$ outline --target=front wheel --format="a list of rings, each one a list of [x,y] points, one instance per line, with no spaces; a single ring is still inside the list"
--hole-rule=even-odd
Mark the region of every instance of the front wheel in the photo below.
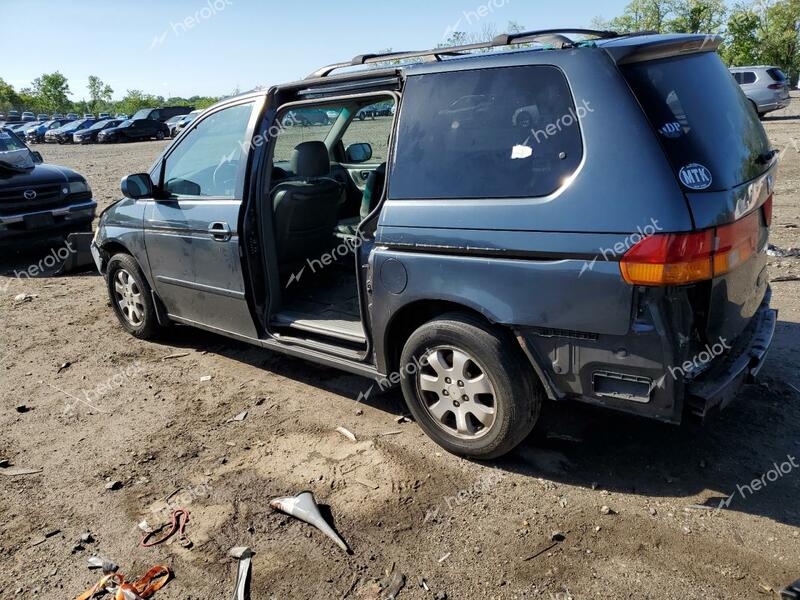
[[[155,337],[160,329],[150,287],[136,261],[132,256],[125,254],[116,254],[109,261],[106,273],[107,288],[113,309],[123,328],[135,337],[142,339],[151,339]]]
[[[160,141],[165,139],[165,136],[163,132],[162,131],[158,131],[156,134],[156,140],[158,140]]]
[[[405,399],[418,424],[438,445],[455,454],[480,459],[493,459],[508,453],[531,432],[538,418],[544,394],[540,384],[536,381],[532,370],[511,336],[465,314],[451,313],[428,322],[415,331],[406,342],[401,355],[401,383]]]

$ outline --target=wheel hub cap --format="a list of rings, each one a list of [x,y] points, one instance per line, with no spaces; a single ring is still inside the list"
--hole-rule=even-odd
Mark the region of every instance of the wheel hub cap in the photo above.
[[[450,435],[464,439],[477,439],[487,434],[495,423],[496,413],[495,390],[484,368],[468,353],[455,347],[443,346],[428,351],[423,357],[421,362],[423,366],[417,375],[417,387],[423,406],[436,424]]]

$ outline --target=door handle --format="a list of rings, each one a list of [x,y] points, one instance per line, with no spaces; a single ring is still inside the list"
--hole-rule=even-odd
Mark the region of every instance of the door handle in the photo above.
[[[210,224],[208,230],[212,237],[216,241],[226,241],[230,240],[231,236],[231,230],[229,226],[226,222],[215,222]]]

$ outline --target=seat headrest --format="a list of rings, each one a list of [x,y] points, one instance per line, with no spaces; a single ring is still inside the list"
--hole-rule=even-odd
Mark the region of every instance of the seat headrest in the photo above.
[[[330,160],[327,148],[323,142],[319,141],[308,141],[300,144],[295,147],[291,159],[291,168],[295,175],[299,177],[324,177],[330,175]]]

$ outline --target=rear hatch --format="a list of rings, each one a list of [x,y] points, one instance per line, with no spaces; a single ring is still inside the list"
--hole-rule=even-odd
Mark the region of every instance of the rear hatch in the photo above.
[[[713,278],[698,286],[694,302],[699,324],[698,331],[709,341],[734,341],[746,327],[762,303],[768,287],[766,250],[771,216],[773,177],[777,161],[761,123],[734,79],[715,52],[704,52],[622,65],[620,68],[656,132],[676,177],[680,182],[697,231],[709,234]]]
[[[767,73],[774,83],[770,83],[767,87],[777,92],[779,98],[785,101],[790,99],[790,83],[789,79],[781,69],[775,67],[767,69]]]

